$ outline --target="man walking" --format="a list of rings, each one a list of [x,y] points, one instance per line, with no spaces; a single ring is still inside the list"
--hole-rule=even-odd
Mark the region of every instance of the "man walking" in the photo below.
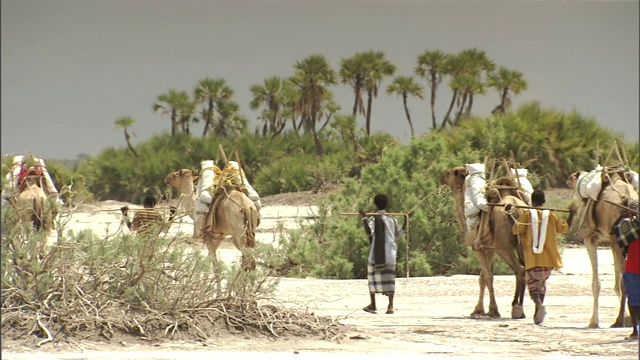
[[[546,291],[546,283],[553,269],[558,269],[563,266],[557,243],[557,234],[567,234],[577,210],[576,205],[571,206],[569,218],[566,222],[559,219],[556,214],[547,209],[541,209],[545,202],[545,193],[541,190],[535,190],[531,196],[531,201],[534,208],[524,211],[513,226],[512,230],[514,235],[519,235],[523,250],[525,266],[525,279],[531,298],[535,304],[534,324],[541,324],[546,316],[546,310],[543,304],[545,299]]]
[[[374,203],[378,209],[377,215],[366,217],[366,212],[360,208],[359,213],[362,217],[362,222],[366,233],[369,238],[370,246],[368,258],[368,284],[371,303],[362,309],[370,313],[376,313],[375,293],[381,293],[389,297],[389,301],[386,314],[393,314],[394,310],[393,303],[395,291],[396,266],[397,250],[397,239],[406,231],[407,219],[401,229],[398,225],[397,220],[393,217],[385,215],[389,200],[386,194],[377,194],[374,198]]]

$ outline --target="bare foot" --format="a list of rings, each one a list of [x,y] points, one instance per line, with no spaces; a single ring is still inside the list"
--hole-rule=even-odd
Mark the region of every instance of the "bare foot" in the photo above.
[[[377,313],[376,308],[370,305],[369,305],[365,307],[364,306],[363,311],[370,313],[375,313],[373,314]]]

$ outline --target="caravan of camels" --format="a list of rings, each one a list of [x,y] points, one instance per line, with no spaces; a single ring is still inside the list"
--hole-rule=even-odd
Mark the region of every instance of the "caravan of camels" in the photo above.
[[[510,161],[505,160],[456,166],[441,173],[439,183],[452,191],[456,207],[456,217],[463,235],[465,245],[471,247],[480,264],[478,301],[470,315],[477,316],[500,317],[494,289],[494,277],[491,267],[496,254],[513,270],[516,281],[510,316],[515,319],[526,318],[523,305],[527,284],[522,244],[512,230],[520,215],[528,209],[533,209],[532,200],[533,187],[527,178],[527,169],[516,163],[511,155]],[[229,236],[243,256],[242,265],[247,270],[255,269],[257,261],[246,251],[256,245],[256,229],[260,223],[261,198],[248,181],[238,161],[228,161],[225,156],[222,170],[213,159],[201,161],[198,177],[189,169],[180,169],[169,173],[164,181],[180,193],[178,201],[179,209],[194,220],[194,237],[202,240],[208,250],[214,269],[218,261],[216,254],[224,238]],[[621,219],[635,214],[625,205],[638,198],[638,174],[617,163],[597,167],[593,170],[575,172],[567,180],[567,184],[581,201],[577,234],[583,240],[591,261],[593,306],[589,327],[599,327],[598,313],[600,288],[596,251],[598,243],[609,242],[615,264],[615,291],[619,298],[618,314],[612,328],[625,326],[626,293],[622,281],[625,260],[623,250],[612,230]],[[3,191],[3,203],[14,207],[20,221],[31,223],[34,229],[49,232],[54,228],[54,219],[60,205],[60,196],[42,159],[16,156]],[[489,306],[486,312],[484,304],[485,288],[489,294]],[[499,172],[506,173],[501,177],[494,177]]]

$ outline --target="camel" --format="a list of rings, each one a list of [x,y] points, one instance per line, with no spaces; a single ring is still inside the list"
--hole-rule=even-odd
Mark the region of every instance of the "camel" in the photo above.
[[[626,181],[624,175],[619,172],[604,172],[602,188],[596,201],[584,199],[580,213],[583,220],[578,229],[578,236],[583,239],[588,252],[592,270],[592,286],[593,302],[592,315],[588,327],[593,328],[599,327],[598,301],[601,285],[598,273],[597,252],[598,241],[603,240],[610,243],[614,261],[614,278],[615,282],[614,289],[620,300],[620,308],[615,321],[610,327],[624,327],[624,308],[626,300],[626,294],[621,279],[624,268],[624,259],[622,251],[615,239],[615,235],[611,234],[611,229],[623,212],[622,208],[613,204],[622,204],[623,198],[638,199],[638,194],[634,187]],[[578,192],[579,177],[584,172],[578,171],[570,175],[567,181],[568,187]],[[607,201],[614,203],[610,205]]]
[[[516,287],[512,306],[511,317],[515,319],[525,318],[523,307],[525,288],[525,274],[522,250],[518,245],[517,237],[511,233],[514,222],[510,215],[506,213],[504,206],[492,206],[489,215],[489,231],[487,239],[490,245],[474,248],[474,253],[480,264],[481,268],[479,279],[480,292],[478,302],[470,316],[487,315],[491,317],[500,317],[493,287],[493,275],[491,269],[491,265],[496,254],[502,258],[514,272],[516,279]],[[465,236],[467,232],[464,210],[465,177],[469,174],[464,166],[457,166],[441,173],[439,181],[441,185],[447,185],[454,194],[456,206],[456,218]],[[515,190],[502,190],[492,192],[491,199],[496,203],[526,206],[526,203],[518,198]],[[490,302],[488,314],[484,312],[484,294],[485,286],[489,291]],[[502,183],[512,181],[506,178],[502,178]]]
[[[37,175],[30,175],[24,178],[24,184],[20,187],[24,189],[11,201],[19,218],[22,223],[31,223],[35,231],[44,231],[47,236],[53,229],[53,220],[56,214],[53,210],[52,204],[42,187],[42,178]]]
[[[231,236],[234,244],[243,254],[243,267],[250,270],[255,268],[255,260],[251,257],[245,258],[245,248],[255,248],[255,231],[259,223],[258,211],[253,201],[241,191],[234,189],[225,190],[216,195],[224,197],[219,200],[215,214],[210,214],[214,228],[203,230],[203,239],[210,255],[214,271],[217,264],[217,257],[216,253],[221,243],[226,236]],[[180,205],[192,219],[195,219],[194,211],[195,207],[195,194],[192,170],[182,169],[166,175],[165,182],[174,187],[180,192]]]

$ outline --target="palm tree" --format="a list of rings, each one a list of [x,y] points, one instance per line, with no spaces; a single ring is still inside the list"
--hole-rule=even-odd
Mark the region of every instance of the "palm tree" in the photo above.
[[[485,52],[474,48],[461,51],[458,55],[449,56],[445,62],[445,73],[451,77],[449,84],[453,91],[452,101],[442,124],[443,128],[446,122],[453,125],[450,119],[450,114],[454,104],[457,103],[458,109],[454,123],[458,123],[466,105],[466,110],[465,115],[470,116],[475,94],[483,94],[485,86],[483,80],[483,76],[494,70],[495,66],[493,62],[487,57]]]
[[[134,155],[135,157],[139,157],[137,153],[133,147],[130,141],[131,140],[131,136],[128,131],[128,128],[132,126],[135,122],[135,121],[132,117],[128,116],[120,116],[115,122],[116,127],[124,130],[124,134],[127,145],[130,150]]]
[[[245,130],[248,123],[248,119],[239,113],[239,107],[238,103],[232,100],[227,100],[223,101],[219,101],[216,105],[216,110],[220,117],[214,124],[211,129],[212,133],[223,138],[233,134],[238,134]]]
[[[526,81],[523,79],[523,75],[521,72],[514,70],[510,70],[502,66],[495,72],[488,75],[488,86],[496,89],[500,95],[500,104],[493,109],[492,114],[500,113],[501,114],[505,114],[507,109],[511,108],[511,94],[516,95],[527,89],[528,85]]]
[[[216,78],[216,79],[208,77],[200,80],[194,89],[194,97],[196,102],[203,105],[201,112],[202,118],[205,121],[202,136],[204,137],[209,134],[215,125],[215,112],[220,111],[219,109],[225,102],[230,101],[233,96],[233,90],[228,86],[226,84],[225,80],[221,78]]]
[[[362,96],[362,91],[364,87],[364,69],[362,60],[363,56],[362,53],[358,53],[351,57],[341,60],[339,75],[342,83],[351,86],[354,91],[354,102],[352,110],[352,115],[355,116],[359,112],[366,116],[366,113]]]
[[[250,108],[255,111],[262,106],[265,106],[260,117],[264,122],[262,133],[264,137],[269,131],[274,136],[280,133],[286,125],[285,108],[286,87],[290,85],[286,80],[277,76],[273,76],[264,80],[263,85],[253,85],[250,89],[253,97],[250,103]]]
[[[189,104],[191,101],[187,92],[171,89],[166,93],[162,94],[157,97],[157,102],[152,105],[154,113],[161,109],[161,114],[164,115],[169,114],[171,121],[171,135],[174,136],[177,132],[180,124],[184,132],[186,128],[185,124],[181,122],[184,120],[183,115],[184,110],[189,108],[188,102]]]
[[[423,94],[424,88],[414,80],[414,78],[410,76],[397,76],[387,88],[386,90],[388,95],[395,93],[402,97],[405,113],[410,126],[411,133],[411,137],[414,138],[414,128],[411,119],[410,114],[407,103],[407,99],[409,95],[415,96],[423,100]]]
[[[484,84],[480,82],[475,75],[465,73],[452,79],[450,86],[458,93],[458,110],[453,125],[457,125],[462,117],[465,108],[464,106],[467,102],[469,104],[466,109],[467,111],[465,116],[469,116],[474,94],[484,94],[485,91]]]
[[[422,54],[418,56],[418,64],[415,70],[416,74],[426,79],[431,90],[431,96],[430,100],[432,121],[432,129],[436,129],[437,125],[435,113],[435,105],[437,89],[443,78],[447,56],[446,54],[438,50],[431,51],[426,51]]]
[[[441,128],[444,128],[447,122],[451,125],[450,115],[455,104],[455,103],[459,98],[459,86],[453,86],[457,84],[455,84],[454,79],[459,76],[463,74],[465,64],[463,58],[458,54],[449,54],[445,56],[445,61],[443,69],[443,73],[451,78],[449,85],[453,91],[452,98],[450,104],[441,124]]]
[[[366,134],[370,136],[371,109],[373,98],[376,97],[382,80],[386,77],[394,74],[396,70],[396,66],[390,62],[382,51],[369,51],[362,53],[362,65],[364,69],[364,88],[367,93],[366,127]]]
[[[317,55],[311,55],[302,60],[297,62],[294,66],[295,72],[291,80],[294,85],[300,90],[300,99],[298,107],[302,116],[304,129],[312,133],[316,147],[318,155],[323,155],[324,151],[317,132],[316,127],[319,115],[322,110],[321,105],[322,101],[326,96],[329,86],[336,83],[336,74],[324,56],[315,54]]]

